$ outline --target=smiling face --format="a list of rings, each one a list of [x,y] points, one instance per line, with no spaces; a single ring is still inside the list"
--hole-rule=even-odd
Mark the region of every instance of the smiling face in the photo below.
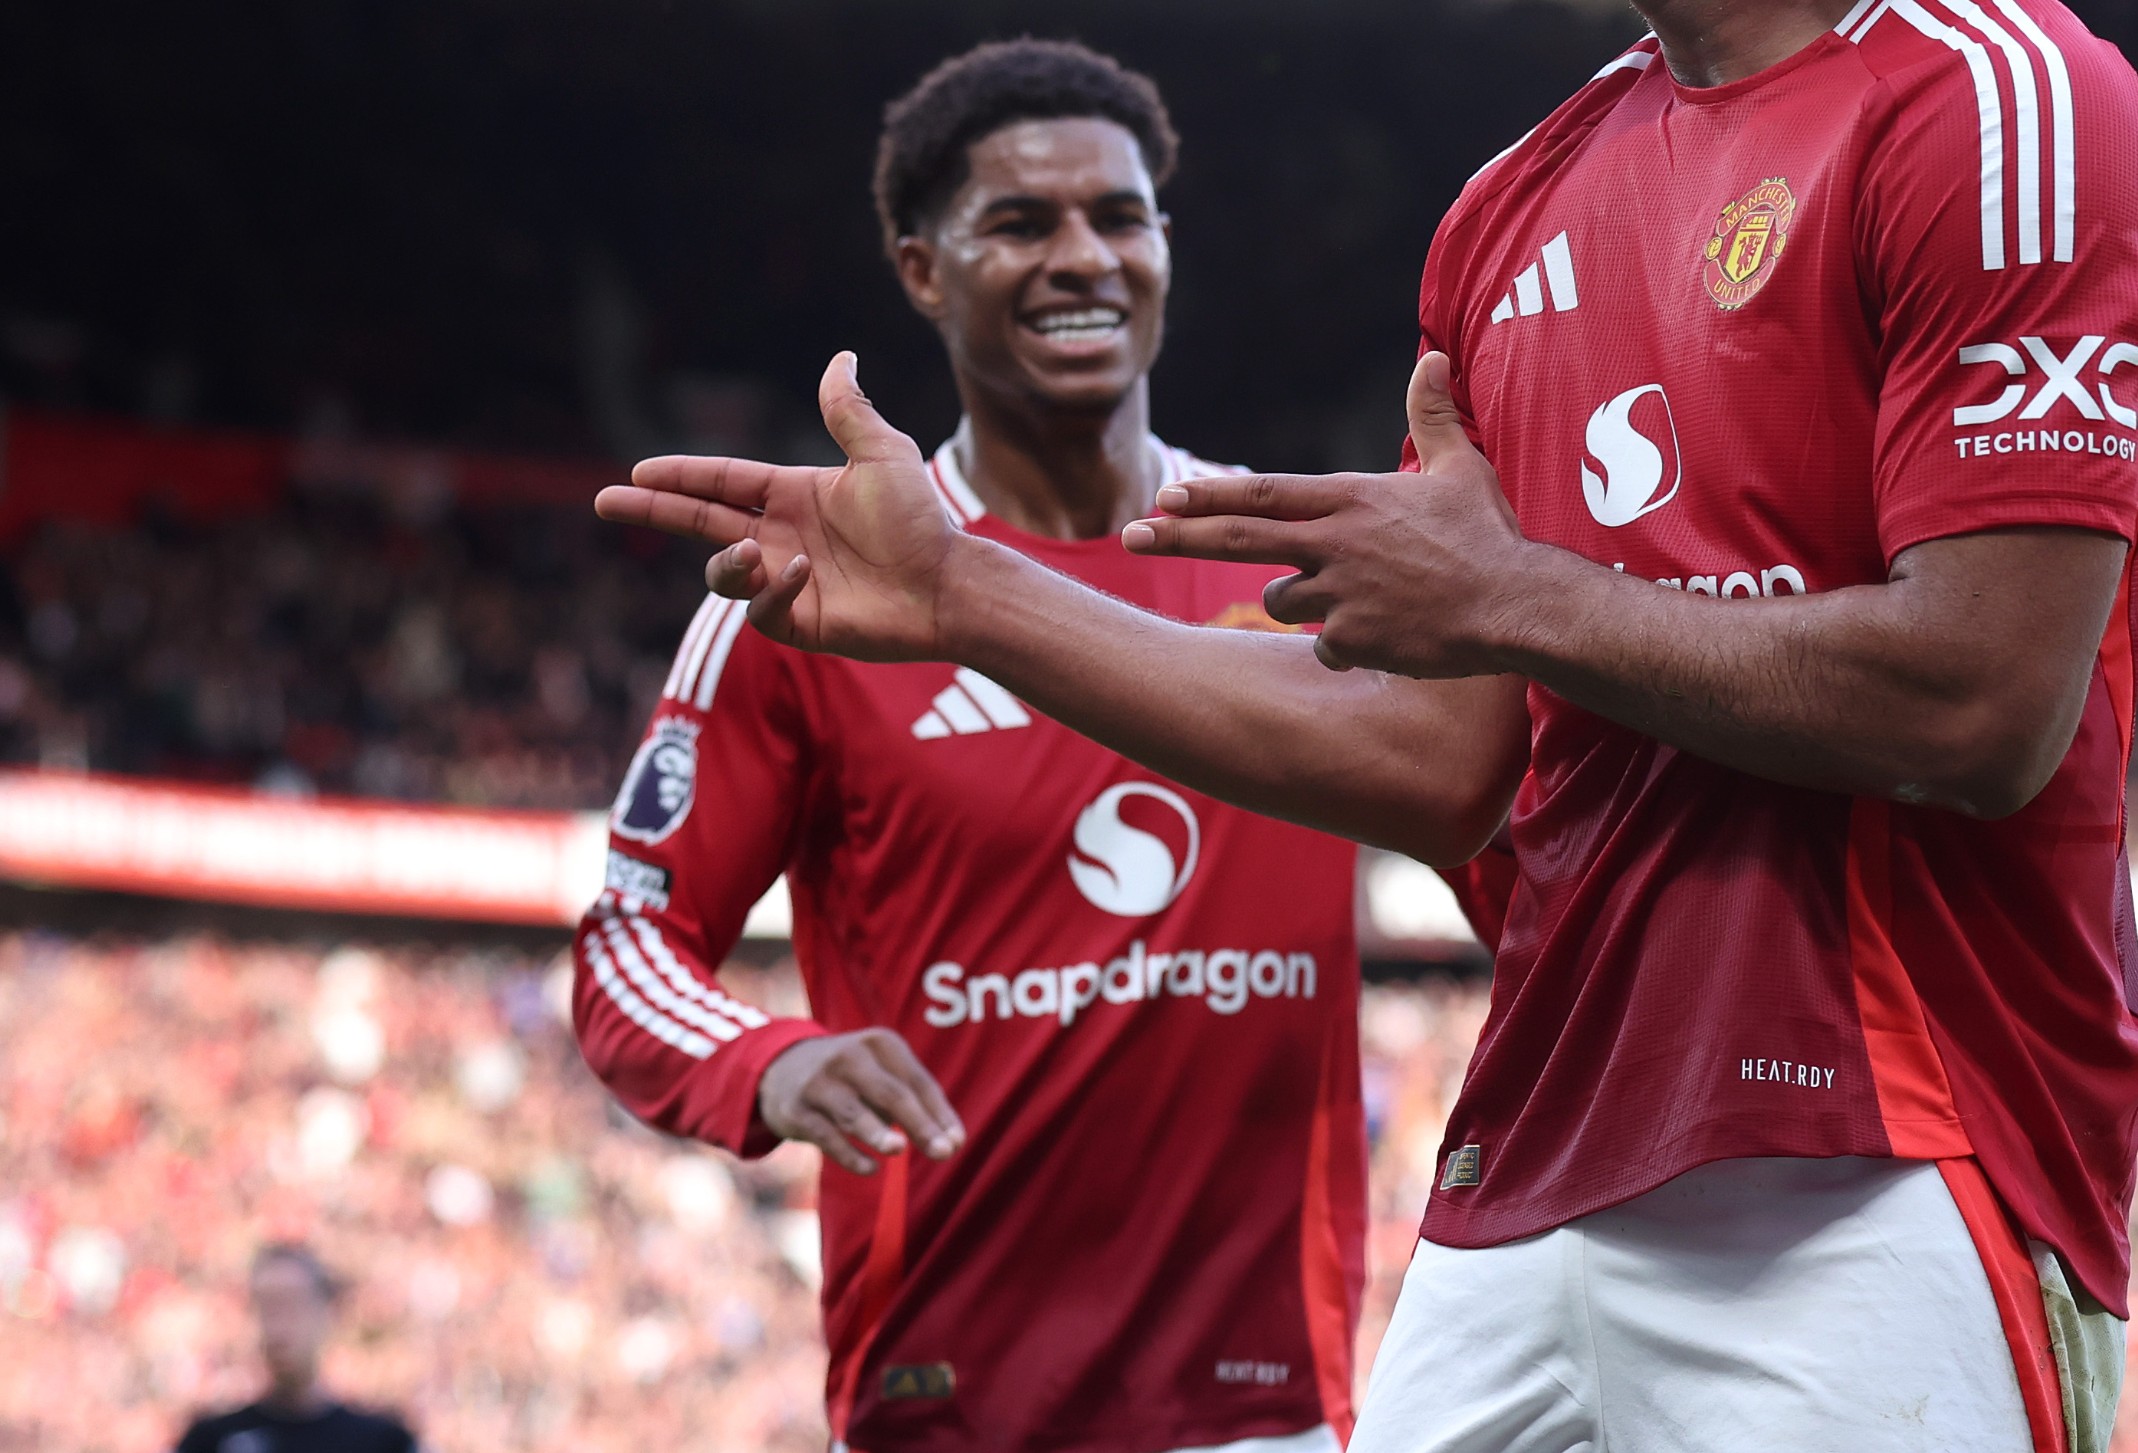
[[[1158,356],[1170,273],[1170,241],[1140,148],[1130,131],[1110,120],[1070,118],[1012,123],[969,147],[970,175],[923,236],[901,238],[895,252],[899,273],[913,302],[941,331],[962,384],[1002,403],[1059,411],[1109,413],[1131,394]]]

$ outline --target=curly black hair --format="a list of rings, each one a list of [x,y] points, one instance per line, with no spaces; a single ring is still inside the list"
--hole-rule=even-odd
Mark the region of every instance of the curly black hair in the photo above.
[[[887,250],[900,238],[920,232],[969,177],[969,146],[998,130],[1021,121],[1091,116],[1117,122],[1136,138],[1155,186],[1173,174],[1179,140],[1154,82],[1079,43],[1028,38],[986,43],[938,65],[904,96],[887,106],[875,166],[873,192]]]

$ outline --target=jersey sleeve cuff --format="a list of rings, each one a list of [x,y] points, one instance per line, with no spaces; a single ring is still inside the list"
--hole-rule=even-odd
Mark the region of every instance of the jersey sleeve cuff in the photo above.
[[[748,1160],[762,1157],[782,1143],[759,1116],[759,1089],[765,1071],[779,1055],[799,1042],[828,1035],[831,1031],[813,1020],[780,1018],[751,1031],[738,1041],[724,1046],[700,1071],[700,1084],[694,1088],[694,1098],[701,1097],[699,1137]]]
[[[2096,495],[2045,492],[2011,496],[1960,513],[1947,504],[1893,512],[1881,524],[1882,547],[1888,564],[1906,549],[1933,540],[2002,529],[2056,527],[2092,530],[2121,537],[2127,541],[2138,539],[2138,524],[2129,501],[2111,501]]]

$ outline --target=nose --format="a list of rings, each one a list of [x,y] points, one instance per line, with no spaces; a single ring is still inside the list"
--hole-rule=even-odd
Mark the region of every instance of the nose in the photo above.
[[[1050,280],[1057,285],[1086,286],[1120,269],[1120,258],[1081,210],[1072,210],[1055,232],[1047,260]]]

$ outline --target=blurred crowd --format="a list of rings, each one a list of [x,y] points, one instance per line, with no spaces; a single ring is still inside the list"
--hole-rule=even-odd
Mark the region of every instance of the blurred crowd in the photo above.
[[[0,1450],[137,1453],[168,1449],[191,1412],[250,1400],[258,1379],[244,1297],[249,1256],[272,1238],[308,1239],[352,1288],[326,1365],[328,1386],[354,1403],[399,1409],[435,1453],[641,1453],[649,1447],[707,1453],[821,1453],[823,1356],[816,1311],[815,1151],[790,1147],[751,1165],[658,1137],[618,1115],[578,1060],[566,1018],[566,966],[491,949],[313,949],[202,938],[139,942],[0,936],[0,1367]],[[1446,1108],[1484,1013],[1484,987],[1435,980],[1367,992],[1365,1081],[1374,1143],[1372,1282],[1363,1352],[1370,1359],[1414,1237]],[[800,1007],[791,970],[729,967],[742,993],[784,1011]]]
[[[672,652],[702,592],[702,554],[659,536],[601,524],[584,505],[467,506],[447,495],[297,488],[270,514],[203,524],[165,513],[125,531],[47,522],[0,564],[0,761],[238,783],[289,793],[338,793],[491,806],[582,810],[607,804],[659,690]]]

